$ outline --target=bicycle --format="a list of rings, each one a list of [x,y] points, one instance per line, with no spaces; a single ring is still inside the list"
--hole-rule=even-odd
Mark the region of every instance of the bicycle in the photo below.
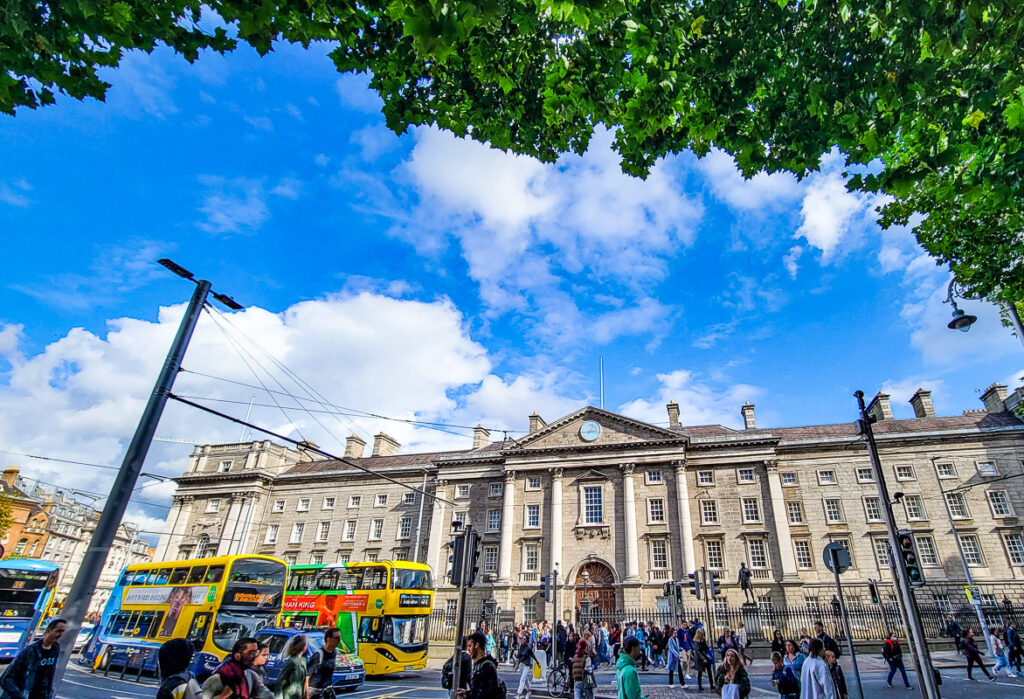
[[[547,681],[549,694],[553,697],[568,697],[569,693],[569,684],[567,674],[565,670],[561,668],[551,668],[548,673],[548,679]]]

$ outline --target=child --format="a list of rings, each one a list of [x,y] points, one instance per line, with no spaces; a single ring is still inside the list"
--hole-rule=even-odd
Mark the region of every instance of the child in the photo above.
[[[838,664],[836,657],[833,651],[825,651],[825,659],[828,665],[836,690],[837,699],[848,699],[848,692],[844,674],[842,668]]]
[[[772,675],[771,683],[778,691],[781,699],[799,699],[800,692],[799,683],[797,678],[790,667],[784,665],[782,654],[778,652],[772,652],[771,659],[774,668]]]

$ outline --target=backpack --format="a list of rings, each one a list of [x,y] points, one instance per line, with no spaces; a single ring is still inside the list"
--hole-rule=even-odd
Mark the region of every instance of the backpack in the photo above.
[[[796,677],[791,667],[783,667],[781,677],[778,683],[778,690],[781,695],[799,694],[800,690],[799,682]]]
[[[501,678],[496,661],[493,660],[490,656],[486,656],[483,660],[480,661],[481,663],[489,661],[494,664],[498,692],[496,694],[492,699],[506,699],[508,695],[508,690],[506,684]]]

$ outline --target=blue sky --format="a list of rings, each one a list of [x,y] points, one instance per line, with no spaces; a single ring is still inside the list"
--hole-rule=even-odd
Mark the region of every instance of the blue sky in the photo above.
[[[218,327],[255,341],[337,404],[383,415],[522,432],[534,409],[549,420],[599,399],[598,361],[604,357],[606,408],[663,423],[668,399],[680,402],[684,422],[740,425],[740,404],[755,402],[759,427],[844,422],[856,418],[852,391],[890,390],[897,417],[913,416],[907,401],[918,386],[929,387],[942,415],[980,407],[979,389],[1024,375],[1024,350],[990,306],[964,303],[981,320],[969,334],[947,331],[946,273],[921,252],[908,230],[880,231],[873,221],[873,200],[845,192],[840,154],[824,154],[822,171],[800,182],[785,174],[743,181],[726,155],[671,157],[644,182],[620,174],[606,134],[598,134],[589,154],[546,165],[425,128],[398,137],[384,128],[378,101],[359,76],[338,76],[322,48],[284,47],[262,59],[247,49],[189,64],[164,51],[126,56],[105,103],[59,100],[56,106],[0,119],[0,232],[9,261],[0,297],[0,450],[117,465],[191,289],[153,263],[168,255],[250,308],[220,323],[204,318],[185,367],[252,385],[259,382]],[[252,415],[264,424],[314,439],[329,450],[353,430],[367,437],[384,428],[411,450],[468,446],[465,428],[442,432],[368,418],[339,420],[276,407],[262,394]],[[70,468],[6,453],[2,460],[47,481],[106,491],[110,471]],[[187,439],[238,439],[238,430],[179,406],[169,407],[160,434]],[[187,373],[178,382],[181,393],[244,403],[258,391]],[[159,442],[146,470],[179,474],[190,447]],[[156,528],[163,508],[136,503],[128,516]],[[173,485],[147,486],[147,502],[167,503]],[[218,406],[243,415],[245,405],[219,402]]]

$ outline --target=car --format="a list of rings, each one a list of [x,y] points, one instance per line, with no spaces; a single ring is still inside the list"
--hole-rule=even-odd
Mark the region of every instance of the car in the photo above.
[[[287,660],[283,657],[283,650],[291,638],[300,634],[305,635],[307,642],[307,660],[324,645],[324,629],[264,628],[256,635],[257,641],[268,644],[270,653],[264,670],[268,686],[274,686]],[[337,651],[336,667],[333,677],[333,688],[338,689],[351,690],[361,686],[365,681],[365,670],[363,661],[357,653],[345,647],[343,641]]]
[[[72,653],[79,653],[85,645],[91,638],[95,630],[96,625],[88,622],[82,624],[73,649]]]

